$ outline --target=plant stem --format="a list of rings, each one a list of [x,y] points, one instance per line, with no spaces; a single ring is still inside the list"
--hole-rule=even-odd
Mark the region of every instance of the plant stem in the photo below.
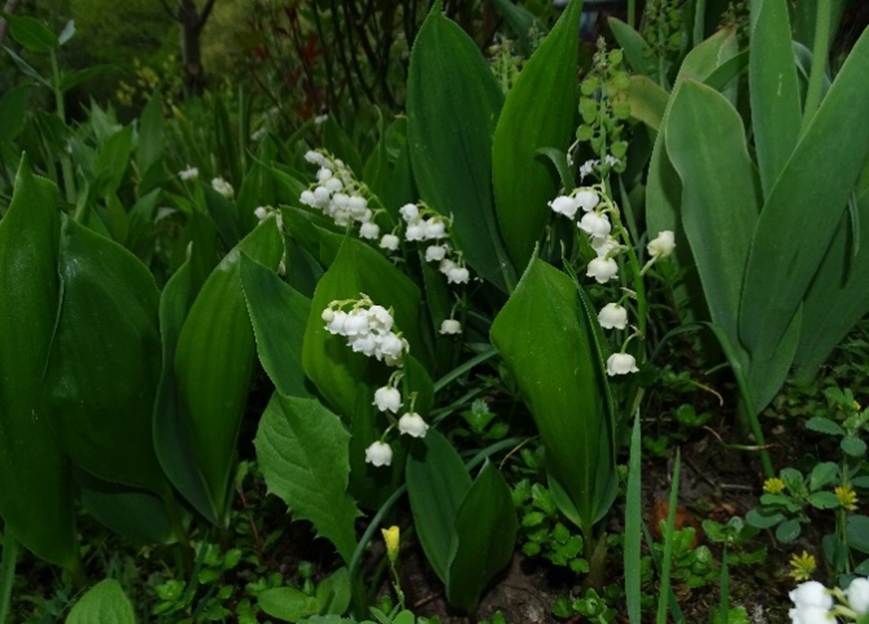
[[[15,577],[15,570],[18,556],[19,544],[7,526],[5,530],[2,555],[2,564],[0,564],[0,624],[5,624],[9,617],[12,591]]]
[[[832,6],[831,0],[817,0],[817,9],[813,47],[813,55],[803,114],[801,133],[805,132],[820,103],[824,75],[826,71],[828,61]]]
[[[52,75],[52,83],[55,99],[56,113],[62,123],[66,124],[65,115],[65,109],[64,96],[61,87],[61,76],[56,51],[51,49],[50,56]],[[75,189],[74,178],[71,161],[65,150],[65,145],[60,158],[63,175],[66,200],[70,203],[75,203]]]
[[[635,29],[636,17],[636,0],[628,0],[627,7],[627,21],[629,26]]]

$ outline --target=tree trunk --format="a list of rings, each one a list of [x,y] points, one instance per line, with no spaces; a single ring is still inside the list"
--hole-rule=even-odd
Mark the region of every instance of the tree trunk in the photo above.
[[[181,47],[185,89],[188,95],[198,95],[203,92],[205,85],[205,75],[201,57],[201,46],[200,37],[204,23],[200,16],[196,6],[194,0],[182,0],[179,13],[181,32]]]

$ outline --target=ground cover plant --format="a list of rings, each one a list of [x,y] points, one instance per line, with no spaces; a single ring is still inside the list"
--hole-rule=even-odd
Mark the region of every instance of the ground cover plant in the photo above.
[[[311,624],[475,622],[869,624],[869,241],[869,16],[860,2],[658,0],[599,3],[494,0],[369,2],[187,0],[115,9],[120,20],[139,19],[148,38],[106,49],[93,20],[105,7],[95,2],[6,3],[0,25],[0,345],[0,623],[295,622]]]

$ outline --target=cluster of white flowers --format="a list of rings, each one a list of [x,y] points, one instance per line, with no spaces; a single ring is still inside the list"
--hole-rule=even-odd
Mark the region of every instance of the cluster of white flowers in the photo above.
[[[178,177],[183,181],[190,181],[195,180],[199,177],[199,172],[198,168],[190,165],[178,172]]]
[[[552,211],[576,222],[577,228],[586,235],[590,246],[595,254],[586,267],[586,277],[592,278],[599,284],[605,284],[618,277],[619,266],[615,258],[626,249],[612,233],[624,236],[622,225],[613,226],[611,216],[618,218],[618,208],[607,194],[603,182],[592,185],[579,187],[568,194],[558,196],[548,203]],[[627,309],[622,305],[625,297],[618,301],[606,304],[598,313],[598,321],[602,328],[609,330],[625,330],[628,326]],[[639,372],[635,357],[625,351],[631,336],[623,344],[620,351],[609,356],[606,363],[607,374],[611,376],[623,375]],[[676,244],[672,231],[664,231],[648,244],[647,250],[651,258],[648,265],[671,254]],[[600,164],[596,159],[585,162],[580,168],[580,174],[583,178],[592,173]],[[618,165],[618,160],[608,155],[605,159],[605,166]],[[577,215],[582,211],[581,217],[577,220]]]
[[[218,193],[227,199],[232,199],[234,192],[232,185],[222,177],[214,177],[211,182],[212,188]]]
[[[397,427],[400,434],[418,438],[424,438],[430,426],[414,409],[415,393],[411,394],[408,409],[402,410],[405,405],[401,392],[398,386],[403,378],[403,355],[409,351],[409,343],[395,327],[394,319],[391,311],[380,305],[373,303],[369,297],[361,295],[359,300],[333,301],[323,311],[321,316],[326,328],[331,334],[346,337],[348,346],[354,351],[376,359],[399,369],[391,375],[387,383],[375,391],[372,404],[393,422],[380,439],[372,443],[365,451],[365,461],[377,467],[391,465],[393,453],[391,446],[384,440],[391,429]],[[394,421],[399,412],[401,417]]]
[[[299,200],[302,204],[319,210],[332,219],[336,225],[343,227],[358,224],[360,237],[367,240],[376,240],[380,238],[380,227],[374,222],[375,212],[369,208],[364,185],[357,181],[349,167],[341,160],[318,150],[310,150],[305,155],[306,161],[319,167],[316,175],[317,181],[301,193]]]
[[[835,588],[831,590],[815,580],[802,583],[789,593],[789,597],[794,606],[789,612],[792,624],[832,624],[840,622],[854,622],[869,613],[869,578],[858,577],[853,579],[846,590]]]

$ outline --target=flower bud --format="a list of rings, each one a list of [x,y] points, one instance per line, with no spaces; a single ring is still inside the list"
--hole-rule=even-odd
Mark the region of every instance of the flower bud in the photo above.
[[[394,564],[398,557],[400,546],[400,530],[398,526],[394,525],[386,529],[380,529],[386,546],[387,556],[390,562]]]
[[[673,252],[675,245],[674,235],[672,231],[666,230],[658,233],[658,235],[651,241],[647,244],[647,251],[651,257],[657,259],[667,257]]]

